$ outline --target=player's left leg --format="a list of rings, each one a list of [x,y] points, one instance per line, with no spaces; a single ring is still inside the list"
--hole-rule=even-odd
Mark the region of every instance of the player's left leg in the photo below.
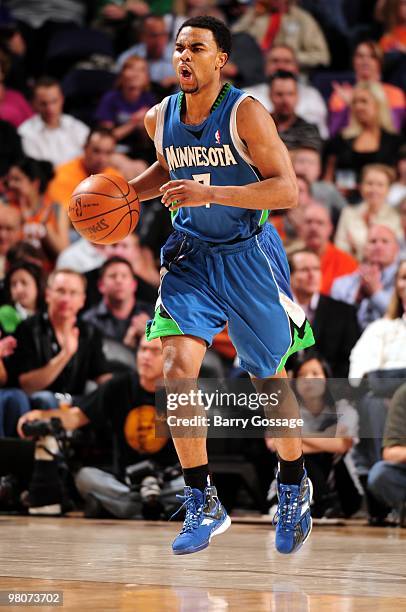
[[[227,530],[231,523],[229,516],[217,497],[217,492],[210,479],[206,443],[207,427],[205,423],[206,414],[203,405],[196,401],[198,388],[197,380],[204,355],[206,351],[206,343],[201,338],[183,335],[162,337],[164,364],[164,374],[167,397],[172,394],[171,400],[175,403],[177,397],[184,396],[176,410],[171,416],[176,417],[175,424],[170,426],[173,442],[184,473],[185,483],[184,495],[180,497],[183,502],[181,508],[185,508],[185,519],[182,529],[171,546],[175,555],[188,554],[202,550],[208,546],[213,536],[218,535]],[[196,426],[190,426],[191,420],[195,418]],[[185,398],[189,398],[189,403],[184,402]]]
[[[301,439],[298,435],[297,429],[293,429],[280,427],[275,430],[273,440],[277,452],[278,460],[277,486],[278,502],[278,508],[274,520],[276,528],[275,546],[279,553],[290,554],[300,549],[309,536],[312,528],[312,521],[310,511],[310,505],[312,497],[312,484],[305,471]],[[296,397],[289,384],[285,369],[268,380],[252,379],[257,391],[261,393],[267,393],[268,397],[277,392],[278,400],[278,406],[265,407],[265,414],[270,417],[282,417],[291,420],[300,418],[299,408]]]

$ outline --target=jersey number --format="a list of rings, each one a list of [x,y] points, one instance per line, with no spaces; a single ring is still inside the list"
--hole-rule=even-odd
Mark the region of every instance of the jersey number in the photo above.
[[[211,185],[211,174],[209,173],[202,173],[200,174],[196,174],[192,175],[193,180],[194,180],[207,186]],[[210,203],[205,204],[206,208],[210,208]]]

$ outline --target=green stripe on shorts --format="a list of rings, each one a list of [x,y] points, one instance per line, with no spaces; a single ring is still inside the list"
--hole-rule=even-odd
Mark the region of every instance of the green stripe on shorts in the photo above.
[[[148,341],[158,338],[166,336],[179,335],[184,335],[180,329],[177,323],[171,318],[166,317],[162,315],[158,307],[155,312],[154,317],[152,321],[148,321],[146,327],[146,337]]]
[[[309,321],[306,320],[304,324],[300,330],[291,320],[291,326],[293,333],[293,339],[290,347],[286,353],[283,357],[278,367],[277,371],[278,373],[284,368],[287,361],[290,356],[294,353],[307,348],[314,345],[315,341],[312,329],[310,325]]]

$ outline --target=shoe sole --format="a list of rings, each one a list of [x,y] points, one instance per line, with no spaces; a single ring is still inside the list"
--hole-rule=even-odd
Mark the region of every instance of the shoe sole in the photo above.
[[[56,515],[61,515],[62,511],[61,510],[61,505],[59,504],[55,504],[51,505],[47,505],[38,507],[29,507],[28,511],[30,515],[47,515],[51,516]]]
[[[295,553],[301,549],[301,548],[306,542],[310,535],[312,530],[313,522],[311,515],[310,518],[310,526],[309,530],[304,539],[297,548],[289,552],[283,552],[279,551],[276,549],[279,554],[285,554],[283,555],[291,554]],[[309,506],[310,506],[313,496],[313,487],[312,483],[310,479],[308,479],[309,481],[309,487],[310,491],[309,500]]]
[[[181,555],[190,554],[201,551],[208,547],[211,541],[212,537],[219,535],[225,532],[231,525],[231,519],[228,515],[221,525],[210,534],[208,541],[197,547],[190,548],[182,550],[176,551],[172,549],[174,555]]]

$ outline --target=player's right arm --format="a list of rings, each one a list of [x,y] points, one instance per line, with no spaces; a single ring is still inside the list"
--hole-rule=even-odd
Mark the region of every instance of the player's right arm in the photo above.
[[[160,189],[161,186],[170,180],[169,170],[165,160],[157,151],[157,161],[141,174],[128,182],[134,186],[140,200],[143,201],[162,196]],[[158,107],[160,105],[156,105],[147,111],[145,116],[144,123],[147,132],[152,141],[154,140],[156,127]]]

